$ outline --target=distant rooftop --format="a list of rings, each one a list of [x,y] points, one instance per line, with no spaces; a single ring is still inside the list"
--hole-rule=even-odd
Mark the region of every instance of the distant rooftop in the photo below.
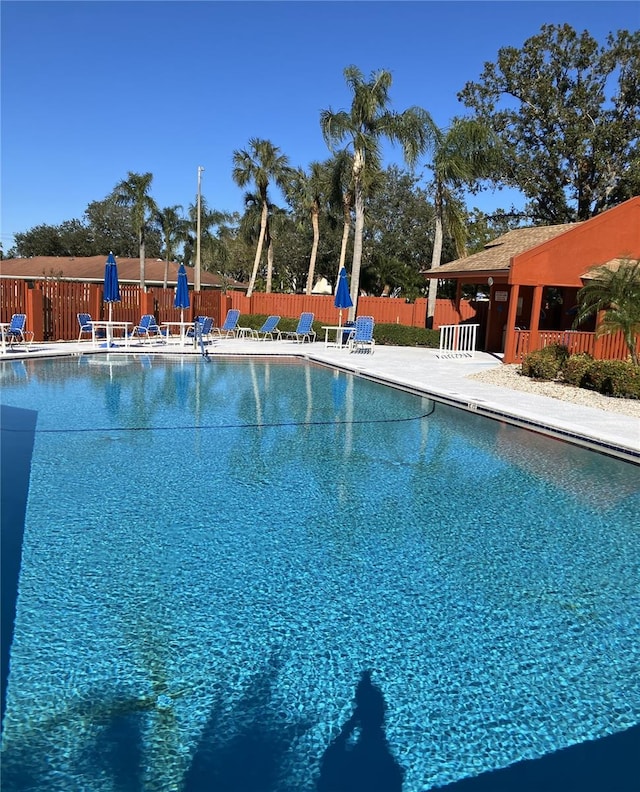
[[[38,257],[6,259],[0,261],[0,277],[39,280],[47,278],[73,281],[103,283],[106,256],[77,257],[51,256],[36,256]],[[118,269],[118,277],[121,284],[137,284],[140,279],[140,258],[116,258]],[[165,261],[158,259],[145,259],[145,282],[147,286],[162,286],[164,282]],[[222,288],[222,279],[220,275],[201,270],[201,286],[205,288]],[[168,279],[168,286],[175,287],[177,283],[177,271],[179,266],[178,262],[169,262]],[[247,285],[233,280],[226,284],[228,288],[247,289]],[[188,282],[193,285],[195,271],[193,267],[186,267]]]

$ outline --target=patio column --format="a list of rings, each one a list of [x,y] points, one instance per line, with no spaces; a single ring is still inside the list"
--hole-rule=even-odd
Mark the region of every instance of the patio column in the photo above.
[[[462,280],[459,278],[456,282],[456,300],[455,304],[456,306],[456,310],[458,314],[458,324],[460,324],[462,319],[460,307],[461,302],[462,290]]]
[[[515,325],[518,299],[519,295],[519,284],[512,284],[510,290],[508,310],[506,326],[505,341],[505,346],[503,352],[503,360],[504,364],[518,362],[515,358]]]
[[[529,351],[538,350],[539,324],[544,286],[542,285],[535,285],[533,292],[533,296],[531,312],[530,332]]]

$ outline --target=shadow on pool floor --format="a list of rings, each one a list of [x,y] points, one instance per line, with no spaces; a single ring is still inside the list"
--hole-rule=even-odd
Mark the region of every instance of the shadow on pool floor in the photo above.
[[[619,733],[593,741],[588,741],[558,751],[535,760],[522,761],[505,768],[462,780],[436,789],[441,792],[636,792],[640,787],[640,724]]]

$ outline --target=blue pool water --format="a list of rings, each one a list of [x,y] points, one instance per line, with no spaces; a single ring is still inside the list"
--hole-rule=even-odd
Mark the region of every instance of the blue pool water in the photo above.
[[[640,723],[640,498],[638,467],[347,374],[300,362],[190,361],[133,356],[1,364],[3,404],[37,411],[2,745],[2,790],[14,790],[175,790],[420,792],[621,732]],[[3,468],[3,494],[12,479]]]

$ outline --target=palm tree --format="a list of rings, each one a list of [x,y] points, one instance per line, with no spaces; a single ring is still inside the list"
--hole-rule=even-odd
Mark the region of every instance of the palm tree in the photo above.
[[[180,205],[173,205],[162,209],[158,209],[155,215],[155,219],[160,228],[163,237],[165,257],[164,282],[162,287],[167,288],[168,278],[169,262],[175,260],[177,249],[177,245],[184,240],[186,232],[187,221],[179,214],[183,207]]]
[[[231,219],[231,215],[226,212],[209,209],[205,196],[200,196],[200,227],[202,266],[206,270],[215,270],[226,264],[226,249],[224,244],[220,239],[218,235],[220,227]],[[182,239],[185,243],[184,254],[184,261],[186,266],[192,266],[192,259],[196,243],[198,220],[197,200],[188,207],[188,218],[185,222]],[[216,227],[217,231],[213,232],[212,227]]]
[[[640,365],[640,360],[637,349],[637,339],[640,332],[640,261],[636,260],[623,259],[616,270],[605,265],[591,269],[589,281],[577,292],[578,309],[573,325],[574,329],[587,318],[603,310],[604,314],[596,332],[597,335],[610,334],[622,332],[632,361],[636,366]]]
[[[367,179],[370,174],[379,171],[381,165],[380,142],[383,137],[401,144],[406,162],[409,166],[413,165],[426,144],[429,124],[433,124],[427,112],[419,108],[411,108],[399,114],[387,109],[392,78],[390,72],[383,70],[372,73],[369,82],[365,81],[362,73],[356,66],[349,66],[344,71],[345,80],[354,93],[350,111],[340,111],[322,110],[320,122],[324,138],[331,150],[346,139],[353,152],[352,169],[355,215],[354,249],[351,276],[351,294],[353,306],[350,310],[350,318],[355,317],[359,290]]]
[[[280,153],[280,149],[267,140],[252,138],[249,142],[249,150],[236,150],[233,155],[233,168],[232,175],[235,182],[241,188],[253,182],[260,198],[261,214],[260,232],[251,276],[247,293],[249,298],[253,291],[266,233],[269,210],[268,188],[271,181],[286,192],[291,172],[287,157]]]
[[[339,273],[345,265],[347,246],[351,227],[352,215],[354,204],[353,177],[353,161],[347,150],[341,150],[335,154],[332,164],[331,177],[332,181],[329,200],[331,206],[338,208],[342,215],[343,229],[340,255],[336,277],[339,277]]]
[[[247,243],[254,244],[259,239],[262,232],[263,202],[259,194],[247,192],[244,197],[245,211],[240,224],[240,231]],[[281,210],[267,200],[267,216],[262,247],[267,251],[267,265],[265,285],[265,293],[271,293],[272,287],[274,257],[272,227],[272,221]]]
[[[455,119],[448,130],[430,129],[429,143],[433,153],[432,161],[429,166],[433,173],[433,185],[435,220],[434,240],[431,264],[431,269],[438,268],[441,264],[444,230],[452,239],[459,257],[466,255],[467,226],[467,214],[461,194],[461,188],[487,176],[500,166],[501,150],[497,138],[485,125],[474,119]],[[429,284],[427,318],[432,321],[435,310],[437,290],[437,279],[431,279]]]
[[[128,178],[120,182],[115,188],[113,193],[117,205],[131,207],[134,227],[138,237],[140,261],[140,288],[145,290],[145,234],[148,217],[156,214],[158,210],[156,203],[149,195],[153,174],[151,173],[140,174],[128,171]]]
[[[288,197],[302,215],[311,218],[313,237],[312,248],[309,263],[306,286],[306,294],[311,295],[314,281],[320,233],[319,228],[319,220],[322,209],[325,205],[326,197],[331,187],[331,178],[328,164],[322,164],[318,162],[311,162],[308,174],[301,170],[295,171]]]

